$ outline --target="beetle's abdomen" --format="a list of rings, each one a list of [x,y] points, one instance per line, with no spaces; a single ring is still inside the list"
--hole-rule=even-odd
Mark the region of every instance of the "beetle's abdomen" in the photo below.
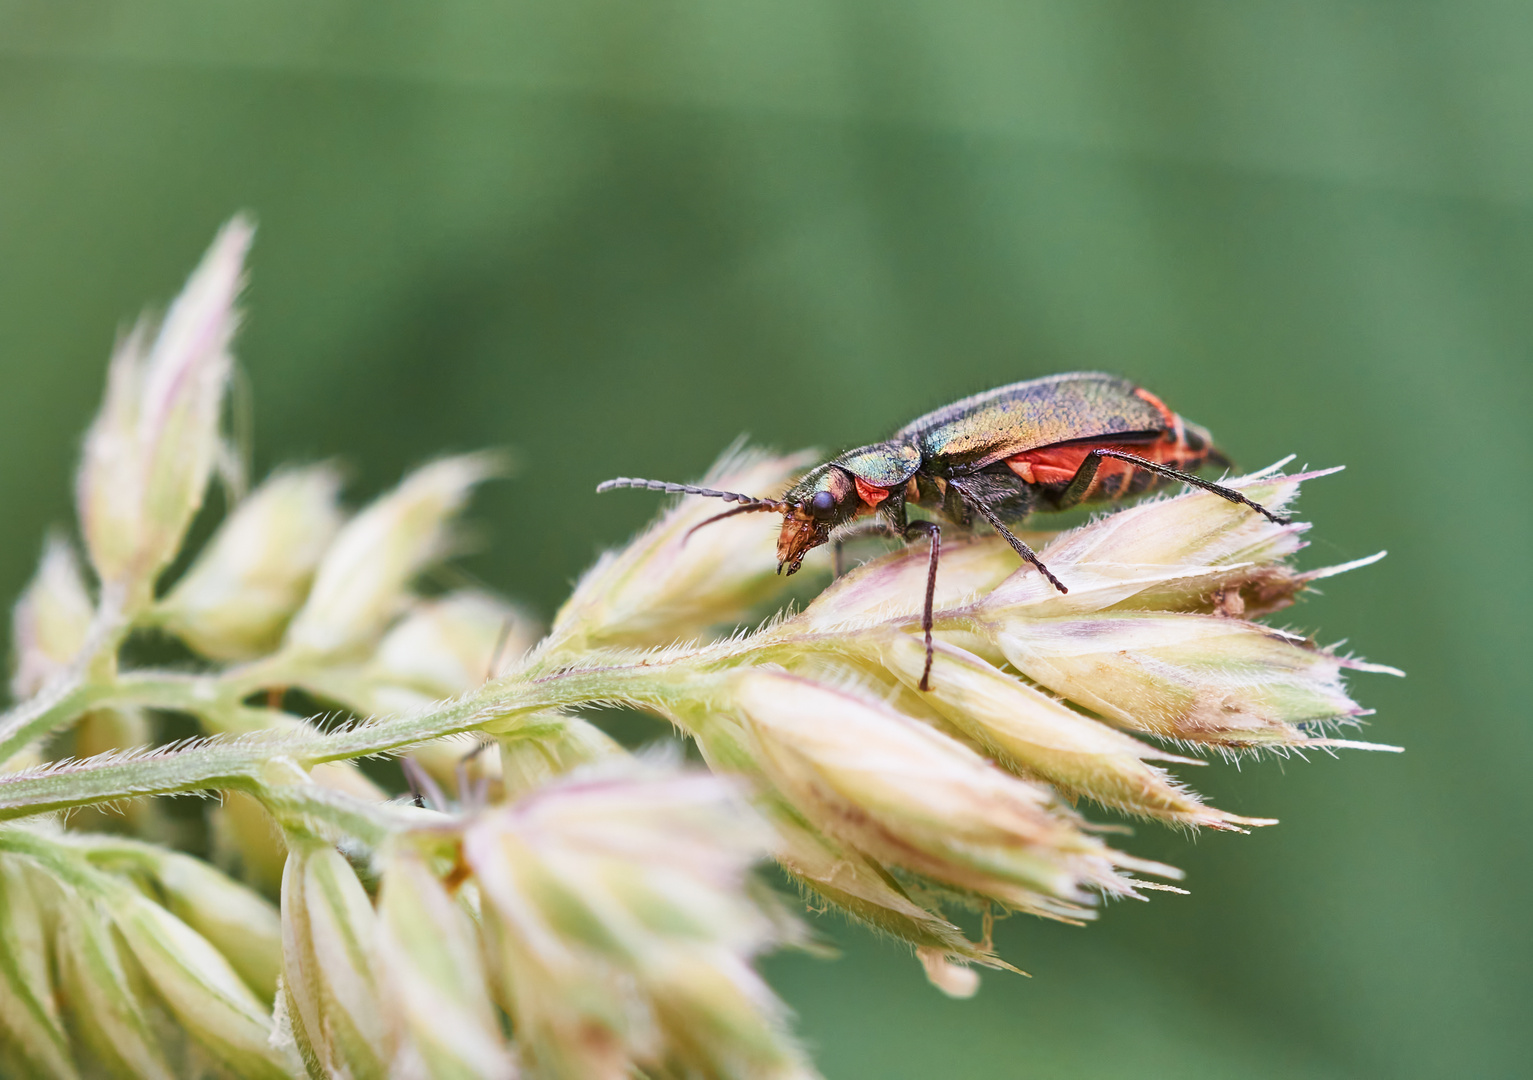
[[[1170,430],[1152,441],[1081,441],[1029,450],[1006,458],[1007,467],[1026,483],[1061,492],[1069,485],[1089,454],[1095,449],[1111,449],[1127,453],[1186,472],[1194,472],[1208,461],[1212,448],[1199,433],[1190,433],[1178,417]],[[1103,458],[1082,501],[1107,501],[1139,494],[1151,490],[1164,480],[1159,475],[1114,458]]]

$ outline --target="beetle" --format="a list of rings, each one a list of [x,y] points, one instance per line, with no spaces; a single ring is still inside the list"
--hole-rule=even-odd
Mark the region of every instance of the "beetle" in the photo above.
[[[596,491],[632,488],[714,497],[743,504],[702,523],[751,512],[778,512],[784,516],[777,544],[778,572],[795,573],[809,551],[830,541],[867,531],[930,544],[930,555],[922,622],[927,656],[919,689],[931,689],[933,604],[942,533],[937,521],[909,518],[907,508],[913,504],[938,515],[965,532],[981,518],[1026,561],[1033,566],[1062,594],[1069,590],[1009,527],[1037,511],[1060,512],[1084,503],[1114,501],[1145,493],[1168,481],[1191,485],[1248,507],[1279,525],[1289,521],[1233,489],[1192,475],[1205,464],[1231,466],[1206,429],[1177,415],[1149,390],[1109,373],[1084,372],[1060,374],[1006,385],[961,400],[916,419],[886,441],[849,450],[808,471],[778,500],[689,485],[625,477],[604,481]],[[871,528],[845,530],[856,518],[877,518]]]

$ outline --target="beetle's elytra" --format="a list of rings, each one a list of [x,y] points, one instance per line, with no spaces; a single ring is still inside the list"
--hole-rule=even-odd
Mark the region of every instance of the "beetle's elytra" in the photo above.
[[[940,552],[941,527],[933,520],[909,520],[906,509],[913,504],[933,512],[963,531],[982,518],[1061,592],[1069,591],[1008,527],[1036,511],[1062,511],[1086,502],[1112,501],[1146,492],[1167,481],[1189,484],[1247,506],[1280,525],[1288,521],[1232,489],[1191,474],[1206,464],[1230,465],[1204,428],[1180,418],[1153,394],[1125,379],[1102,373],[1068,373],[1012,384],[966,398],[916,419],[886,441],[850,450],[812,469],[779,499],[762,499],[743,494],[635,478],[617,478],[598,485],[597,492],[627,487],[715,497],[743,504],[711,520],[749,512],[777,512],[784,515],[778,542],[779,571],[796,572],[807,552],[832,540],[835,530],[865,516],[873,519],[866,530],[908,539],[929,538],[931,555],[923,622],[928,652],[920,689],[929,689],[933,595]],[[834,537],[838,543],[850,534],[844,529]]]

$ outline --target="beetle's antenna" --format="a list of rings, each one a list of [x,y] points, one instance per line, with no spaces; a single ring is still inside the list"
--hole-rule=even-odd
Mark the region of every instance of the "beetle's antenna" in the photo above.
[[[603,482],[597,486],[596,492],[600,493],[623,488],[643,489],[673,494],[687,494],[718,498],[728,501],[749,504],[731,512],[770,511],[785,513],[790,509],[789,503],[779,500],[763,499],[743,494],[696,486],[636,478],[620,477]]]
[[[694,533],[705,526],[741,514],[759,512],[782,512],[783,504],[762,501],[758,504],[752,504],[734,508],[708,518],[689,529],[683,538],[683,544]]]

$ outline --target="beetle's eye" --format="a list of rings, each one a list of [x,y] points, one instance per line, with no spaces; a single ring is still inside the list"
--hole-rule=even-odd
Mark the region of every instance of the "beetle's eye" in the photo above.
[[[809,501],[809,509],[812,515],[821,519],[829,517],[834,511],[836,504],[835,496],[830,492],[822,490],[816,493]]]

